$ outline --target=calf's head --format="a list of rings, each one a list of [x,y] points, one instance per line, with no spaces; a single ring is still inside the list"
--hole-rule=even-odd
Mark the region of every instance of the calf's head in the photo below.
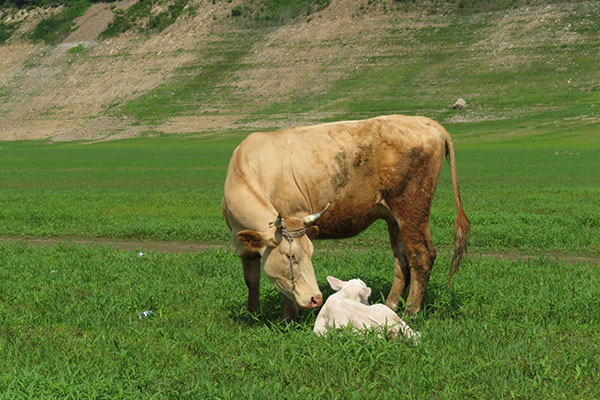
[[[368,299],[371,294],[371,290],[361,279],[352,279],[347,282],[332,276],[328,276],[327,279],[332,289],[337,291],[336,295],[344,298],[362,303],[366,305],[369,305]]]
[[[312,241],[318,234],[319,230],[317,226],[311,225],[325,212],[326,208],[320,212],[301,218],[290,218],[284,219],[280,216],[271,224],[274,229],[263,232],[244,230],[238,233],[238,238],[249,250],[261,252],[264,272],[280,292],[303,308],[313,309],[322,306],[323,299],[317,283],[311,258],[314,251]]]

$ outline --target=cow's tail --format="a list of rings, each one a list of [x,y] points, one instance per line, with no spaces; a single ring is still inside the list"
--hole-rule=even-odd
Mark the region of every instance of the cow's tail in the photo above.
[[[448,134],[446,137],[446,155],[449,160],[453,187],[453,191],[457,209],[457,215],[455,223],[454,236],[454,253],[450,269],[448,281],[448,285],[450,285],[452,277],[458,269],[463,256],[467,252],[468,236],[470,229],[470,224],[462,205],[457,178],[456,166],[454,150],[452,140]]]

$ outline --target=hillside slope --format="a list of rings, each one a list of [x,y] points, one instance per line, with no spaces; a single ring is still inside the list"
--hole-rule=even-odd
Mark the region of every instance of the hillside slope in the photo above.
[[[196,14],[179,17],[178,21],[160,33],[149,36],[126,33],[114,39],[98,40],[98,35],[107,25],[115,8],[106,3],[96,3],[77,22],[80,27],[58,45],[30,44],[22,36],[52,9],[31,11],[15,36],[0,48],[0,140],[48,139],[64,141],[114,139],[151,134],[204,133],[214,131],[264,129],[346,118],[360,118],[392,112],[428,115],[450,125],[500,121],[517,128],[553,123],[586,131],[598,127],[600,101],[599,34],[600,13],[597,1],[540,5],[505,12],[441,15],[404,8],[393,1],[363,2],[335,0],[319,12],[297,18],[277,28],[244,28],[230,15],[235,4],[196,0]],[[466,99],[470,106],[459,112],[448,109],[459,96]],[[120,0],[115,9],[128,8],[134,0]],[[488,132],[492,135],[496,125],[490,124]]]

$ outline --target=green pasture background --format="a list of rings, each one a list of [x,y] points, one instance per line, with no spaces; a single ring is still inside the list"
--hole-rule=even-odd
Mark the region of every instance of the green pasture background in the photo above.
[[[450,263],[450,256],[441,255],[427,293],[424,313],[410,324],[423,333],[422,343],[417,347],[401,341],[391,342],[369,335],[363,337],[344,334],[326,339],[314,338],[311,330],[317,312],[303,312],[299,322],[285,325],[280,319],[282,297],[270,282],[262,282],[263,315],[245,313],[245,289],[238,260],[231,251],[218,250],[189,254],[148,253],[141,258],[133,251],[66,245],[39,248],[17,244],[0,246],[1,278],[0,398],[103,398],[107,399],[154,398],[270,398],[321,398],[344,399],[430,398],[449,399],[480,398],[548,398],[591,399],[599,396],[597,381],[599,369],[598,322],[600,318],[599,270],[597,266],[577,265],[545,259],[524,262],[482,258],[467,258],[452,290],[447,288],[444,267]],[[318,249],[314,257],[317,278],[326,296],[332,293],[325,285],[326,274],[347,278],[359,276],[373,287],[373,301],[381,301],[389,289],[392,271],[389,253],[377,248],[356,252],[350,246],[344,251]],[[149,308],[155,312],[154,317],[139,320],[137,313]]]
[[[208,138],[150,138],[91,144],[58,144],[19,142],[2,144],[0,163],[0,183],[2,195],[0,199],[0,237],[67,237],[141,239],[213,242],[228,242],[229,233],[221,214],[221,199],[228,161],[234,148],[243,137],[243,133],[233,132]],[[473,228],[470,243],[471,250],[548,250],[568,253],[598,253],[600,248],[600,203],[594,200],[600,197],[600,148],[592,146],[582,146],[566,138],[537,146],[524,140],[495,143],[462,143],[464,126],[454,132],[462,196]],[[445,164],[432,208],[431,227],[435,243],[442,248],[452,246],[455,208],[448,168]],[[383,222],[346,243],[387,245],[387,229]],[[557,132],[548,132],[549,137],[558,136]]]
[[[443,17],[433,16],[430,25],[390,33],[381,42],[408,39],[404,52],[371,60],[373,66],[344,75],[327,93],[265,105],[264,98],[252,102],[231,90],[235,73],[249,66],[239,62],[268,31],[265,27],[221,35],[199,55],[199,62],[183,67],[172,80],[131,101],[113,105],[107,114],[134,119],[151,137],[100,143],[0,142],[0,399],[138,399],[211,398],[442,399],[600,399],[600,269],[596,263],[571,263],[574,256],[600,257],[600,89],[598,14],[593,2],[580,2],[569,21],[551,21],[543,27],[550,32],[568,24],[588,39],[584,45],[525,45],[506,50],[506,63],[489,62],[490,55],[472,47],[502,20],[500,13],[461,13],[453,15],[450,27],[433,27]],[[201,105],[217,100],[223,109],[244,108],[246,123],[260,120],[279,128],[294,116],[323,112],[324,120],[367,117],[396,112],[431,116],[445,125],[454,138],[462,200],[471,222],[470,250],[450,288],[446,284],[450,261],[455,210],[447,164],[443,170],[432,208],[431,227],[438,254],[421,314],[408,322],[424,336],[419,346],[345,333],[319,340],[311,332],[317,311],[302,311],[299,321],[285,324],[280,318],[283,298],[265,277],[261,284],[262,314],[245,312],[246,291],[241,266],[229,244],[229,233],[220,213],[223,184],[232,150],[249,132],[245,130],[200,132],[186,136],[165,136],[155,130],[158,123],[173,115],[192,115]],[[359,277],[373,288],[372,302],[382,302],[392,284],[393,264],[384,223],[377,223],[353,240],[317,242],[313,260],[319,286],[328,297],[327,274],[345,279]],[[217,246],[196,253],[178,254],[116,248],[73,244],[73,239],[182,241],[210,243]],[[62,244],[40,247],[29,245],[27,238],[60,238]],[[465,96],[471,106],[464,110],[448,110],[458,96]],[[139,320],[138,313],[150,309],[155,316]]]
[[[545,133],[553,143],[540,145],[520,139],[485,144],[467,140],[476,130],[476,126],[448,126],[456,140],[459,177],[464,204],[472,224],[471,254],[501,253],[534,255],[528,262],[473,256],[466,258],[450,289],[445,285],[450,259],[455,207],[446,165],[433,204],[431,226],[439,254],[421,315],[409,323],[424,334],[421,346],[347,334],[325,340],[312,337],[311,329],[317,312],[303,312],[299,322],[284,325],[280,318],[283,298],[264,277],[261,295],[263,314],[251,315],[245,311],[246,292],[239,261],[228,245],[228,232],[221,216],[220,203],[228,159],[245,132],[233,132],[208,138],[160,137],[91,144],[2,143],[0,169],[0,236],[15,238],[64,237],[65,244],[39,248],[24,243],[0,244],[0,398],[374,398],[599,398],[600,351],[598,337],[600,322],[600,270],[597,265],[555,261],[549,256],[598,255],[600,231],[599,149],[594,145],[583,146],[558,130]],[[318,281],[325,295],[330,295],[325,276],[360,277],[374,288],[372,302],[382,302],[390,287],[393,267],[384,224],[379,222],[358,237],[344,241],[316,242],[315,267]],[[177,240],[214,243],[224,248],[189,254],[146,253],[140,258],[135,251],[67,244],[73,238]],[[153,309],[155,317],[139,320],[138,312]]]

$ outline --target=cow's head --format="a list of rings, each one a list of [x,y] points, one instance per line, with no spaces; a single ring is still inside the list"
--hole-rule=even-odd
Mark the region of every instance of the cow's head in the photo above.
[[[321,306],[323,301],[322,295],[317,284],[311,259],[314,251],[312,241],[318,234],[319,230],[317,226],[312,225],[325,211],[327,207],[320,212],[301,218],[289,218],[283,219],[280,214],[271,224],[272,228],[264,232],[245,230],[238,232],[238,239],[250,250],[262,253],[263,269],[268,277],[280,292],[303,308],[313,309]]]

